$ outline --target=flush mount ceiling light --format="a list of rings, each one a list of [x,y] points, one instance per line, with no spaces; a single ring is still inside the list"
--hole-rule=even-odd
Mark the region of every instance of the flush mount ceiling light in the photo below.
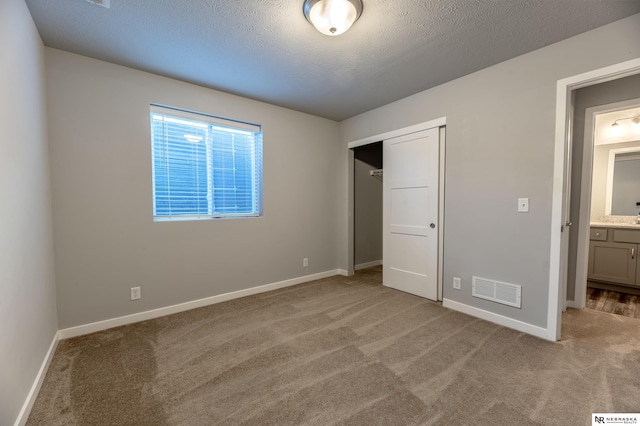
[[[303,12],[306,18],[317,30],[326,35],[332,36],[336,36],[346,32],[361,15],[363,8],[363,4],[361,0],[305,0],[303,6]]]

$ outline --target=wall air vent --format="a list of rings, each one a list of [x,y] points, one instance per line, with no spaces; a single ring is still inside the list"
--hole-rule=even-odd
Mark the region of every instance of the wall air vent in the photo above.
[[[110,8],[110,0],[84,0],[86,1],[93,4],[104,7],[105,8]]]
[[[486,279],[474,276],[472,279],[472,296],[511,306],[521,308],[521,286],[514,284],[500,282]]]

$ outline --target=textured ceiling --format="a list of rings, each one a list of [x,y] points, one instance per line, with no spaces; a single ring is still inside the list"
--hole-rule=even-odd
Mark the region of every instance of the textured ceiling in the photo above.
[[[45,45],[150,72],[337,120],[341,120],[591,29],[640,12],[640,0],[364,0],[363,15],[346,34],[336,37],[323,36],[304,19],[301,0],[111,0],[109,10],[82,0],[26,0]]]

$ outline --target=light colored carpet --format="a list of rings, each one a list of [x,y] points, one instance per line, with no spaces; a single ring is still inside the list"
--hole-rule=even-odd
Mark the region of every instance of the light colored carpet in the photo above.
[[[60,342],[28,423],[32,425],[478,425],[591,425],[591,412],[640,412],[640,320],[594,311],[568,311],[564,318],[562,343],[551,343],[443,308],[440,304],[382,287],[380,268],[359,271],[355,277],[334,277],[101,332]]]

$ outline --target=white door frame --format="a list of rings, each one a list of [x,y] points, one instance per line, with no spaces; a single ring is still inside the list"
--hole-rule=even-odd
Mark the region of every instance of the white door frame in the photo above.
[[[411,126],[379,134],[374,135],[348,143],[347,148],[348,172],[347,176],[348,186],[348,207],[347,216],[348,220],[347,231],[347,246],[346,255],[347,275],[353,275],[354,271],[354,258],[353,254],[354,248],[354,185],[353,178],[354,160],[353,149],[362,146],[382,141],[391,138],[405,135],[437,127],[440,128],[440,137],[439,182],[440,192],[439,196],[438,253],[438,300],[442,300],[443,239],[444,207],[444,173],[445,165],[444,161],[445,141],[445,132],[443,128],[446,124],[446,116]]]
[[[583,150],[581,184],[577,244],[574,300],[567,300],[567,307],[579,309],[584,309],[586,305],[586,294],[590,227],[592,184],[593,175],[594,137],[595,115],[640,106],[640,99],[635,99],[590,107],[585,110],[584,143]],[[606,187],[609,189],[609,182]]]
[[[564,206],[570,194],[564,193],[566,174],[565,165],[568,143],[567,137],[568,131],[568,118],[571,105],[571,91],[596,84],[640,73],[640,57],[628,61],[563,79],[557,82],[556,103],[556,118],[552,199],[551,223],[549,293],[547,326],[548,340],[559,341],[561,334],[561,318],[563,306],[566,302],[566,291],[563,292],[563,283],[566,278],[561,276],[561,271],[567,271],[566,262],[568,251],[568,244],[563,247],[561,229],[565,215]]]

